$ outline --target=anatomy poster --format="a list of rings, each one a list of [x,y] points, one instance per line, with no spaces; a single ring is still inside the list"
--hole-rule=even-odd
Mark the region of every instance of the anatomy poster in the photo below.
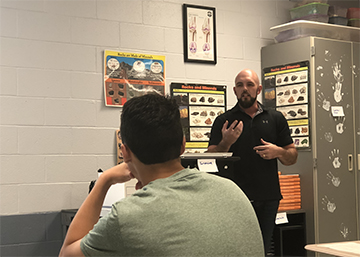
[[[105,102],[106,106],[120,107],[129,99],[149,93],[165,94],[165,56],[134,53],[128,53],[106,50],[104,52],[104,88]]]
[[[183,19],[184,41],[184,57],[185,62],[196,62],[209,63],[216,64],[217,60],[216,55],[216,37],[215,8],[211,7],[200,6],[183,4]]]
[[[204,153],[207,149],[212,125],[216,117],[226,111],[226,86],[217,85],[197,84],[175,83],[171,83],[170,87],[172,99],[175,99],[179,106],[181,120],[186,140],[186,153]]]
[[[309,62],[302,62],[267,68],[264,69],[263,96],[265,106],[278,110],[284,115],[288,122],[291,134],[293,138],[295,146],[299,148],[307,148],[310,146],[309,135],[309,97],[308,93],[309,87]]]

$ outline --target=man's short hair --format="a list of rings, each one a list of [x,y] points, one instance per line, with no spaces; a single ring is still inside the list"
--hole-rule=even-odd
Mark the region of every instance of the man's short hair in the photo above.
[[[147,165],[161,163],[175,159],[179,157],[183,140],[183,133],[180,118],[179,108],[175,100],[156,94],[147,94],[142,96],[133,98],[129,100],[124,104],[121,116],[121,121],[120,130],[122,141],[135,155],[141,162]]]

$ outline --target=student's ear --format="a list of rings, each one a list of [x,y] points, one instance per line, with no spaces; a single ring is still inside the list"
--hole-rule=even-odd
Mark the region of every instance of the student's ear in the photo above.
[[[124,162],[127,163],[131,161],[131,150],[124,144],[121,145],[121,149],[123,156]]]
[[[186,142],[185,136],[184,135],[183,140],[181,147],[180,155],[181,155],[185,152],[185,148]]]
[[[262,85],[259,85],[257,94],[259,95],[261,93],[262,89]]]

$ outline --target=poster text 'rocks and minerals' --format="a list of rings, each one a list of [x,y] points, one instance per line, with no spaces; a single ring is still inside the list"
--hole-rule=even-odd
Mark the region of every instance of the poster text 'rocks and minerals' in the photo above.
[[[182,125],[186,139],[186,152],[191,153],[201,153],[207,150],[212,125],[216,117],[226,111],[226,86],[220,85],[199,84],[183,83],[171,83],[170,87],[171,95],[177,102],[179,106]]]
[[[165,94],[165,56],[152,55],[148,54],[130,53],[118,52],[116,51],[104,50],[104,86],[105,102],[106,106],[120,107],[128,100],[136,96],[140,96],[149,93],[157,93],[163,95]]]
[[[309,80],[309,62],[307,61],[289,64],[266,68],[263,71],[263,97],[265,106],[279,111],[284,115],[287,120],[294,143],[297,148],[309,148],[310,144],[309,135],[310,135],[309,126]]]

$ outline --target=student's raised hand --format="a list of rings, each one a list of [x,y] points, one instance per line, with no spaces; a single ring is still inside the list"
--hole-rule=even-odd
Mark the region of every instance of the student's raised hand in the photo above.
[[[129,165],[124,162],[122,163],[117,165],[105,171],[101,176],[105,176],[106,178],[111,184],[122,183],[126,182],[130,180],[135,177],[131,174],[131,173],[128,166]]]

